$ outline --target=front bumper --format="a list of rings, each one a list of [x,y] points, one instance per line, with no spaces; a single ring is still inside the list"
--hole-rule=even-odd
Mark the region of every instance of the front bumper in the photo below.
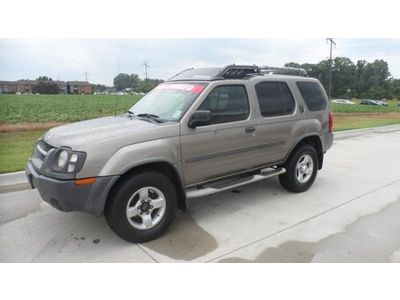
[[[100,215],[103,213],[106,200],[109,192],[114,183],[115,183],[120,176],[115,176],[97,177],[95,182],[93,184],[83,185],[75,185],[74,180],[59,180],[42,175],[37,172],[33,166],[31,161],[28,161],[26,168],[26,174],[30,183],[33,188],[37,188],[42,199],[54,207],[62,211],[85,211],[96,215]]]

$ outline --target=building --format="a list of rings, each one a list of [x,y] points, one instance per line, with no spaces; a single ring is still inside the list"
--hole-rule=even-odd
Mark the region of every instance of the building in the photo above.
[[[39,81],[35,80],[26,80],[22,79],[17,81],[0,81],[0,94],[5,93],[35,93],[35,87],[38,85]],[[58,81],[51,81],[57,84],[59,88],[59,93],[66,94],[92,94],[93,92],[92,87],[90,83],[86,81]]]
[[[16,92],[23,93],[33,93],[34,86],[35,87],[38,83],[38,81],[34,80],[20,80],[16,81]]]
[[[89,82],[85,81],[67,81],[65,87],[67,95],[68,94],[92,94],[93,92],[92,87]]]
[[[0,94],[15,93],[16,93],[16,82],[14,81],[0,81]]]

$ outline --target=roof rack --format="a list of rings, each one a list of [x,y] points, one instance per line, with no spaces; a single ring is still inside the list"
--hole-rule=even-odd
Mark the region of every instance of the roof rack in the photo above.
[[[249,78],[258,75],[273,74],[290,75],[303,76],[307,76],[307,72],[303,68],[281,67],[276,67],[264,66],[260,67],[256,65],[237,65],[233,64],[227,66],[223,68],[206,68],[194,69],[192,68],[186,69],[175,75],[167,80],[170,81],[207,80],[239,79]]]
[[[307,72],[306,70],[302,68],[288,67],[275,67],[268,66],[264,66],[260,67],[261,74],[273,74],[292,75],[303,76],[307,76]]]
[[[253,66],[249,65],[236,65],[232,64],[234,65],[229,65],[224,68],[216,77],[220,77],[226,79],[242,79],[251,76],[267,74],[295,75],[298,76],[307,76],[306,70],[302,68],[286,67],[279,67],[261,66],[261,67],[254,65]]]
[[[260,69],[258,66],[254,65],[238,65],[232,64],[234,65],[229,65],[222,69],[220,73],[216,76],[225,79],[241,79],[246,77],[260,74]]]

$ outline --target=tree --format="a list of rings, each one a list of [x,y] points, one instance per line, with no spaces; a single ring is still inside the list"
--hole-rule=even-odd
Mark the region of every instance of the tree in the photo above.
[[[103,92],[109,89],[110,88],[105,85],[99,84],[91,84],[92,90],[95,92]]]
[[[383,60],[376,60],[372,63],[362,60],[357,61],[355,65],[348,57],[337,57],[333,60],[332,67],[332,96],[336,98],[349,98],[353,97],[362,98],[377,98],[375,99],[385,98],[400,97],[399,84],[397,80],[390,80],[390,74],[387,62]],[[327,91],[329,84],[330,60],[323,60],[316,64],[310,64],[308,63],[300,64],[293,62],[285,64],[286,67],[299,67],[305,69],[310,77],[318,78]]]
[[[136,92],[147,92],[149,91],[159,84],[163,82],[163,80],[158,79],[154,79],[148,78],[147,81],[140,79],[138,75],[137,74],[133,74],[129,75],[130,74],[119,73],[114,79],[114,87],[115,87],[117,91],[122,91],[128,88],[129,88]]]
[[[52,78],[45,76],[41,76],[36,79],[38,81],[52,81]]]
[[[140,80],[137,74],[130,74],[120,73],[115,77],[113,81],[114,83],[114,87],[119,91],[121,91],[127,88],[135,89],[136,88],[140,85]]]
[[[60,90],[59,86],[54,82],[50,81],[39,81],[37,85],[32,88],[32,90],[34,93],[47,94],[59,94]]]

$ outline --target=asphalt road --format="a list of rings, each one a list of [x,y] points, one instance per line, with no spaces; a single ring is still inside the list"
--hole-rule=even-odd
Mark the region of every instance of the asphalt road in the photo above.
[[[56,210],[41,200],[36,190],[26,190],[0,193],[0,262],[161,262],[184,261],[213,262],[400,262],[400,130],[377,131],[357,136],[351,135],[347,138],[334,141],[333,147],[326,155],[324,168],[319,173],[316,181],[310,190],[301,194],[292,194],[281,188],[276,177],[231,191],[192,200],[190,212],[184,213],[180,212],[170,230],[158,240],[143,244],[131,244],[120,239],[110,230],[103,218],[77,212],[65,213]]]

